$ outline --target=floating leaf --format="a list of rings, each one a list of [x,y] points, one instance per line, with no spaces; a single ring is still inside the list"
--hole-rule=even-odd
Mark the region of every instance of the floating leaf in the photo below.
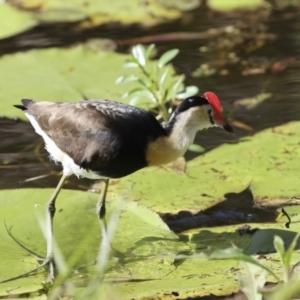
[[[254,0],[250,1],[246,0],[225,0],[227,1],[221,0],[208,0],[207,3],[208,7],[209,7],[213,10],[227,12],[225,11],[245,10],[255,10],[259,8],[259,7],[263,7],[266,4],[264,0]]]
[[[132,25],[141,24],[144,26],[151,26],[164,23],[171,20],[180,19],[183,13],[180,9],[175,7],[171,9],[169,5],[165,4],[160,1],[151,2],[146,5],[140,5],[140,0],[133,0],[129,2],[104,0],[98,1],[74,1],[70,2],[54,0],[36,0],[32,1],[28,0],[8,1],[0,1],[0,18],[1,22],[0,29],[0,38],[5,38],[19,33],[29,29],[36,25],[47,23],[62,22],[76,22],[76,28],[82,30],[97,27],[101,25],[115,23]]]
[[[137,85],[133,82],[129,82],[125,85],[113,83],[120,74],[129,75],[127,78],[133,79],[138,74],[138,70],[134,69],[123,70],[122,65],[124,61],[130,56],[106,51],[93,51],[82,46],[77,46],[66,49],[56,48],[33,50],[7,55],[0,57],[0,87],[1,91],[0,114],[10,117],[19,117],[26,120],[23,112],[12,106],[19,103],[21,98],[27,98],[39,101],[50,101],[73,102],[83,100],[83,98],[98,99],[104,98],[118,101],[122,100],[121,96],[127,91],[132,89]],[[17,85],[18,89],[13,88]]]
[[[0,2],[0,21],[1,19],[0,28],[0,39],[6,38],[20,33],[29,29],[33,27],[37,24],[38,24],[37,20],[35,20],[32,13],[19,10],[18,10],[11,6]]]
[[[165,168],[149,168],[141,170],[128,177],[120,179],[117,185],[108,187],[113,193],[118,193],[126,186],[131,186],[129,198],[134,199],[142,199],[143,203],[163,213],[185,210],[196,212],[203,210],[225,200],[228,193],[239,193],[250,186],[255,200],[257,204],[261,203],[275,205],[279,199],[282,207],[285,203],[292,204],[290,198],[295,197],[300,197],[300,188],[298,181],[300,154],[299,140],[300,132],[300,122],[292,122],[287,124],[262,131],[238,143],[232,144],[226,144],[206,153],[187,163],[186,176],[181,176]],[[273,237],[269,242],[269,247],[273,249]],[[296,211],[294,218],[299,218],[300,211]],[[162,199],[172,199],[172,201],[166,201]],[[170,190],[170,186],[175,187]]]
[[[109,260],[105,280],[112,278],[116,280],[152,279],[159,279],[174,271],[174,258],[179,251],[185,251],[189,249],[185,244],[179,241],[178,237],[174,234],[154,211],[134,202],[125,202],[117,226],[117,230],[114,237],[110,237],[114,251],[113,255]],[[61,190],[57,204],[57,211],[54,222],[54,235],[63,256],[69,264],[73,261],[72,266],[76,271],[72,279],[76,282],[77,278],[84,278],[88,273],[90,278],[97,273],[97,266],[92,264],[97,255],[100,242],[100,233],[99,224],[95,211],[98,195],[92,193],[77,191]],[[44,218],[45,205],[54,189],[17,189],[0,191],[0,219],[5,220],[14,236],[26,246],[43,256],[46,249],[45,240],[36,217]],[[2,257],[0,264],[0,280],[15,276],[33,268],[37,265],[36,259],[32,257],[11,239],[2,223],[0,227],[0,250]],[[41,269],[37,274],[24,278],[0,284],[0,296],[16,295],[39,291],[43,293],[43,287],[41,283],[46,276],[46,269]],[[119,200],[110,195],[108,199],[108,218],[120,204]]]
[[[246,254],[245,253],[243,249],[236,248],[234,247],[230,247],[232,248],[222,249],[218,249],[212,248],[213,252],[208,256],[211,259],[231,259],[248,263],[255,265],[273,275],[275,279],[279,281],[280,280],[276,274],[273,271],[266,267],[255,258]]]

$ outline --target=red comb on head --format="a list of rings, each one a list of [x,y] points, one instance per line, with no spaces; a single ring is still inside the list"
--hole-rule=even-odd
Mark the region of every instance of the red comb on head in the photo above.
[[[203,97],[207,99],[209,103],[212,107],[214,111],[214,119],[218,122],[222,124],[225,124],[226,122],[221,113],[222,109],[219,98],[218,97],[215,93],[211,92],[205,92],[203,95]]]
[[[212,107],[221,113],[222,108],[221,107],[220,101],[218,97],[215,93],[211,92],[205,92],[203,95],[204,98],[206,98]]]

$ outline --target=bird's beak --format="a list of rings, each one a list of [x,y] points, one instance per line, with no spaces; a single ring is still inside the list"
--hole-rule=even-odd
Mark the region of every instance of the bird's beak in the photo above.
[[[215,116],[214,120],[216,125],[222,128],[228,132],[233,133],[234,133],[234,132],[231,126],[227,123],[223,117],[223,116],[219,115],[221,116]]]
[[[234,133],[233,128],[227,123],[226,122],[223,126],[223,129],[231,133]]]

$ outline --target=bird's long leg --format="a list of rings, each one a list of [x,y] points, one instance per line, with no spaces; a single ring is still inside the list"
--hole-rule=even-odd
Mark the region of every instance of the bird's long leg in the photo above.
[[[107,227],[105,218],[106,212],[106,197],[109,181],[109,179],[105,179],[107,178],[103,179],[104,185],[104,186],[103,190],[102,190],[97,203],[96,209],[97,217],[98,215],[100,225],[102,237],[102,243],[109,244],[109,242],[107,234]]]
[[[64,175],[63,175],[60,180],[55,190],[50,199],[47,203],[46,208],[46,233],[47,251],[45,260],[43,263],[44,265],[49,263],[49,270],[48,277],[47,281],[52,282],[54,279],[54,270],[53,249],[53,221],[56,209],[55,205],[56,199],[65,181],[68,176]]]
[[[52,282],[54,279],[54,271],[53,248],[53,220],[56,210],[55,205],[56,199],[67,177],[67,176],[63,175],[60,180],[55,190],[50,199],[47,203],[46,208],[46,232],[47,250],[46,257],[42,263],[37,267],[29,271],[17,276],[4,280],[0,281],[0,283],[4,283],[27,276],[36,271],[49,264],[49,270],[48,275],[47,282]],[[28,251],[29,250],[19,242],[9,233],[10,236],[24,249]],[[32,250],[28,252],[32,254]]]
[[[106,223],[105,219],[106,211],[106,197],[109,181],[109,179],[105,179],[107,178],[103,179],[104,185],[104,187],[100,194],[97,204],[96,208],[96,212],[100,222],[100,225],[102,221],[103,223],[103,229],[106,233]]]

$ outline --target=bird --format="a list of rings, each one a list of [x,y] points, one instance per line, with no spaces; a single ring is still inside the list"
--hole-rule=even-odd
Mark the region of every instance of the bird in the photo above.
[[[188,148],[193,142],[198,131],[212,127],[220,127],[233,134],[233,130],[222,115],[222,109],[218,96],[212,92],[207,92],[200,96],[192,96],[182,101],[177,107],[166,124],[162,124],[150,113],[143,109],[126,104],[110,100],[86,100],[72,103],[62,102],[38,102],[28,99],[21,99],[22,105],[13,105],[23,111],[36,131],[44,140],[46,149],[49,153],[52,160],[63,165],[63,174],[53,194],[46,205],[46,236],[47,246],[46,257],[42,264],[36,268],[12,279],[23,277],[44,266],[49,265],[47,281],[53,282],[55,276],[53,250],[53,222],[56,209],[55,205],[57,197],[66,179],[73,174],[79,177],[104,180],[104,188],[101,193],[97,205],[97,215],[103,227],[105,227],[105,215],[106,211],[105,202],[107,190],[110,178],[120,178],[131,174],[145,167],[166,164],[184,155]]]

